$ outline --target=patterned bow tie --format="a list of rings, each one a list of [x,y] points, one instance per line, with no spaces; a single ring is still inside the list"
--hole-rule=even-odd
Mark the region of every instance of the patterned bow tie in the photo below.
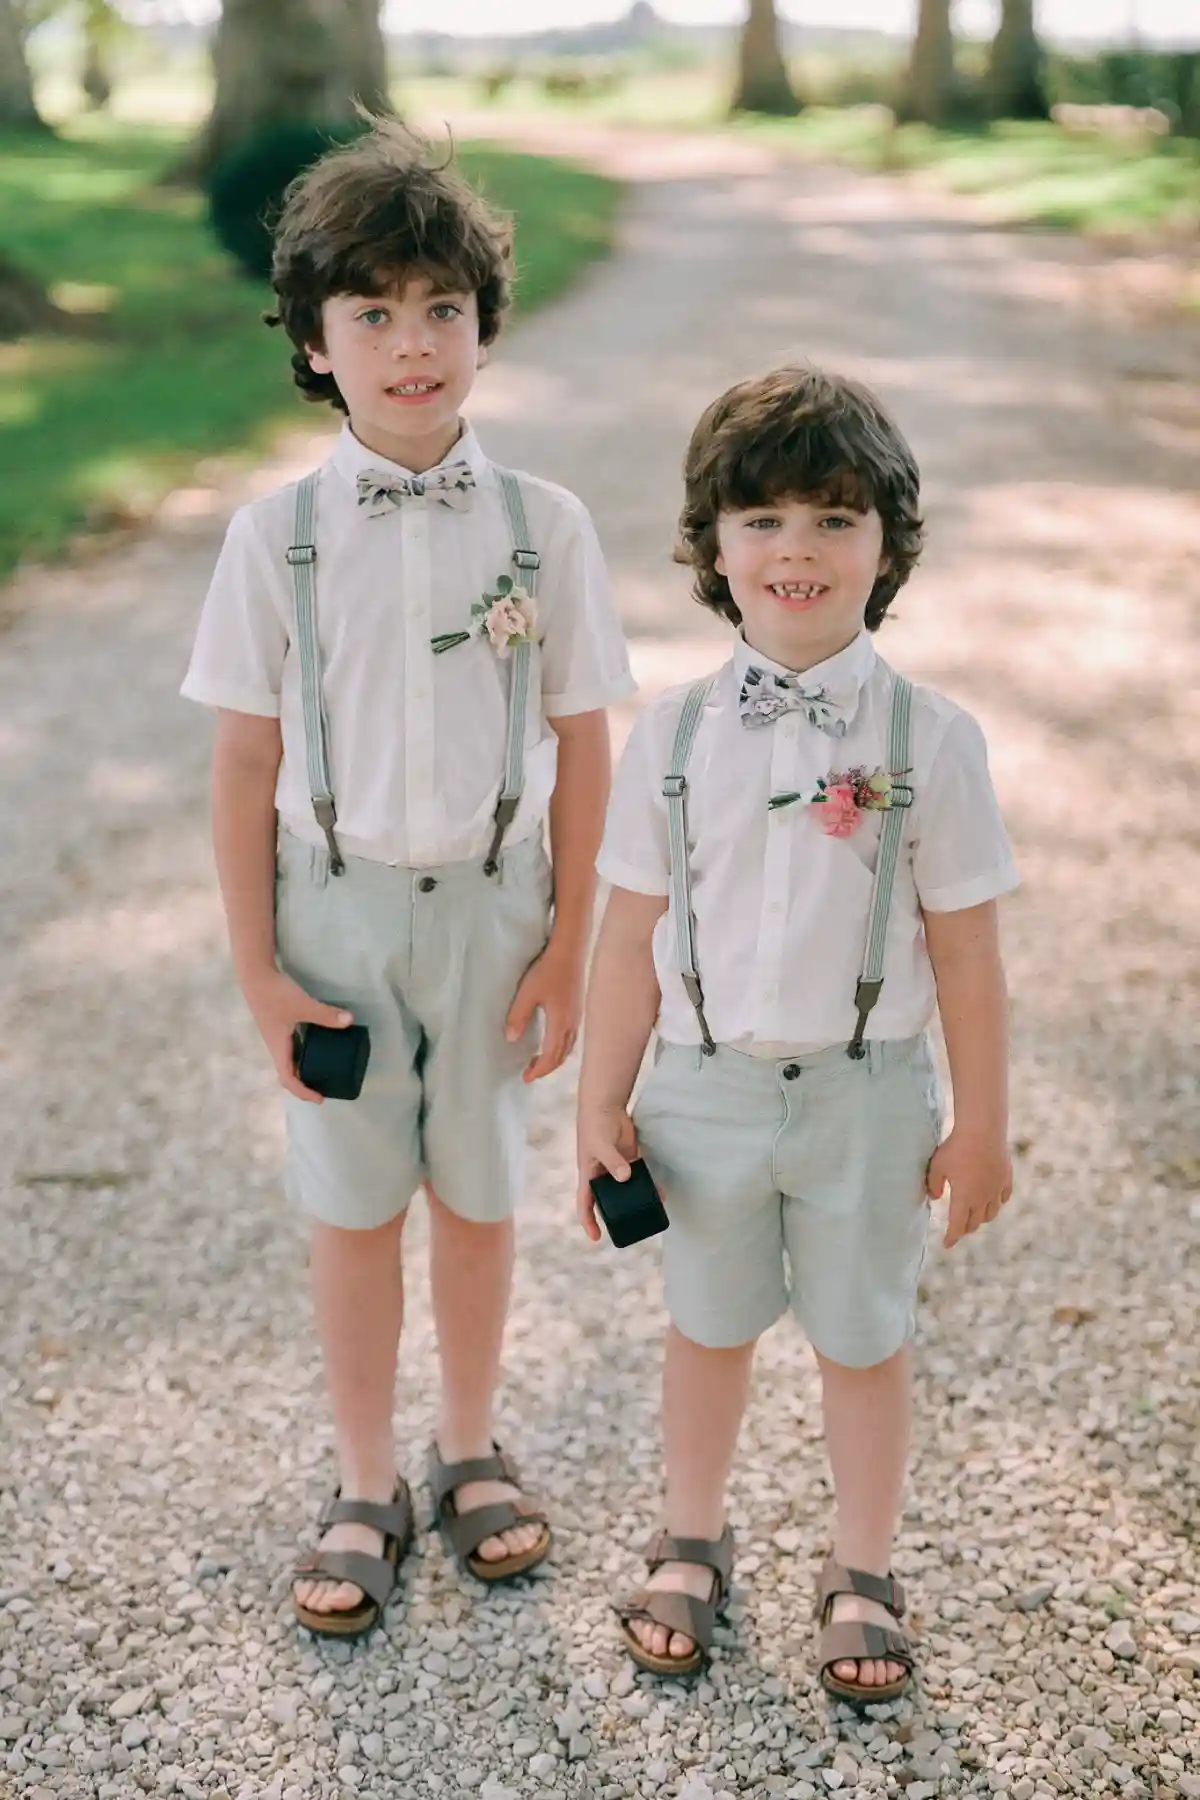
[[[368,469],[359,473],[357,481],[358,506],[365,509],[368,517],[376,516],[401,505],[407,499],[426,496],[456,510],[466,510],[472,506],[476,484],[472,469],[466,461],[458,461],[452,464],[440,466],[423,475],[402,476],[376,469]]]
[[[739,696],[739,710],[743,726],[754,728],[769,725],[788,712],[800,712],[814,726],[834,738],[842,738],[857,707],[858,688],[846,685],[831,692],[823,685],[805,686],[796,674],[782,676],[752,664],[746,669]]]

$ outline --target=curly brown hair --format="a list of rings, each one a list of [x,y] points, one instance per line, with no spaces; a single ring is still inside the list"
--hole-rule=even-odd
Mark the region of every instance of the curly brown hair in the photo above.
[[[278,300],[277,312],[263,315],[268,325],[283,325],[294,348],[291,361],[295,383],[306,399],[348,409],[332,375],[315,373],[308,361],[307,348],[324,349],[322,307],[327,298],[347,294],[377,297],[400,291],[415,274],[433,279],[444,291],[476,294],[481,345],[494,342],[510,302],[513,267],[511,221],[492,208],[452,166],[452,152],[441,161],[430,142],[397,120],[375,118],[366,133],[326,154],[290,183],[275,230],[272,281]]]
[[[878,510],[882,524],[886,566],[876,581],[865,609],[865,627],[875,631],[918,560],[924,535],[919,507],[919,470],[908,444],[876,396],[861,383],[809,367],[789,365],[731,387],[707,408],[693,432],[684,462],[685,501],[679,524],[685,556],[695,571],[694,598],[738,626],[742,619],[725,578],[717,572],[717,522],[722,514],[793,499],[816,499],[861,511]]]

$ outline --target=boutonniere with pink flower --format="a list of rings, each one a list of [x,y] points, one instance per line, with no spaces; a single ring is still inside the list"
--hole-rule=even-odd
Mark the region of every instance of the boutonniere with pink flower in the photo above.
[[[891,773],[881,767],[870,772],[862,765],[843,771],[831,771],[828,777],[818,780],[815,791],[809,794],[789,793],[772,796],[768,803],[770,810],[777,810],[799,802],[821,810],[817,817],[825,834],[835,837],[848,837],[858,830],[865,812],[912,806],[912,787],[899,778],[909,770]]]
[[[506,575],[498,578],[495,593],[485,593],[471,608],[472,625],[470,629],[435,636],[431,641],[433,654],[440,654],[477,636],[487,638],[498,657],[503,660],[521,643],[537,643],[537,610],[535,598],[524,587]]]

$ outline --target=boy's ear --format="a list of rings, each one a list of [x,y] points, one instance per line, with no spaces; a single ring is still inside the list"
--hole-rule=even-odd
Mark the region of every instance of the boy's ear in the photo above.
[[[314,372],[321,374],[332,374],[332,364],[324,351],[312,345],[306,345],[305,350],[310,366]]]
[[[725,558],[719,551],[714,560],[714,568],[716,573],[722,577],[726,576]]]
[[[480,343],[477,350],[476,365],[477,370],[482,370],[487,364],[489,357],[489,346]]]

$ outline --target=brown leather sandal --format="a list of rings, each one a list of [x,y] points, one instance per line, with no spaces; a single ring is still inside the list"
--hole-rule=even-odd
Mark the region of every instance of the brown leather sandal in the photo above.
[[[409,1487],[400,1479],[390,1504],[342,1498],[340,1487],[323,1509],[317,1525],[322,1534],[338,1523],[355,1523],[371,1527],[384,1534],[383,1554],[378,1556],[360,1551],[317,1551],[294,1566],[292,1580],[315,1579],[352,1583],[362,1589],[362,1599],[353,1607],[325,1613],[310,1610],[296,1600],[293,1586],[293,1609],[298,1622],[313,1633],[345,1640],[367,1634],[380,1619],[387,1601],[398,1582],[398,1566],[412,1543],[414,1532],[414,1513]]]
[[[716,1623],[729,1599],[734,1549],[733,1533],[727,1524],[719,1540],[711,1541],[660,1533],[650,1542],[645,1558],[651,1576],[668,1561],[704,1565],[714,1571],[710,1598],[700,1599],[687,1593],[642,1588],[628,1594],[614,1604],[626,1649],[640,1668],[666,1677],[696,1673],[708,1659]],[[694,1649],[685,1657],[658,1656],[646,1648],[631,1629],[634,1619],[659,1624],[670,1632],[688,1635],[693,1641]]]
[[[892,1576],[880,1577],[867,1572],[842,1566],[830,1556],[821,1572],[814,1614],[821,1629],[818,1653],[821,1685],[832,1697],[857,1707],[889,1703],[901,1697],[912,1683],[915,1661],[912,1639],[899,1625],[906,1609],[903,1588]],[[884,1660],[903,1664],[904,1677],[888,1684],[870,1686],[841,1680],[831,1672],[838,1661]],[[852,1594],[883,1605],[898,1621],[895,1631],[872,1623],[853,1621],[830,1622],[834,1600],[841,1594]]]
[[[429,1451],[428,1480],[433,1500],[435,1524],[449,1553],[476,1578],[491,1583],[506,1581],[533,1569],[547,1557],[553,1538],[546,1515],[539,1509],[522,1510],[509,1499],[460,1513],[455,1505],[454,1491],[468,1482],[503,1481],[521,1489],[520,1473],[514,1461],[494,1443],[492,1456],[444,1464],[435,1441]],[[528,1524],[542,1525],[541,1537],[530,1549],[490,1562],[475,1554],[483,1542],[510,1529]]]

